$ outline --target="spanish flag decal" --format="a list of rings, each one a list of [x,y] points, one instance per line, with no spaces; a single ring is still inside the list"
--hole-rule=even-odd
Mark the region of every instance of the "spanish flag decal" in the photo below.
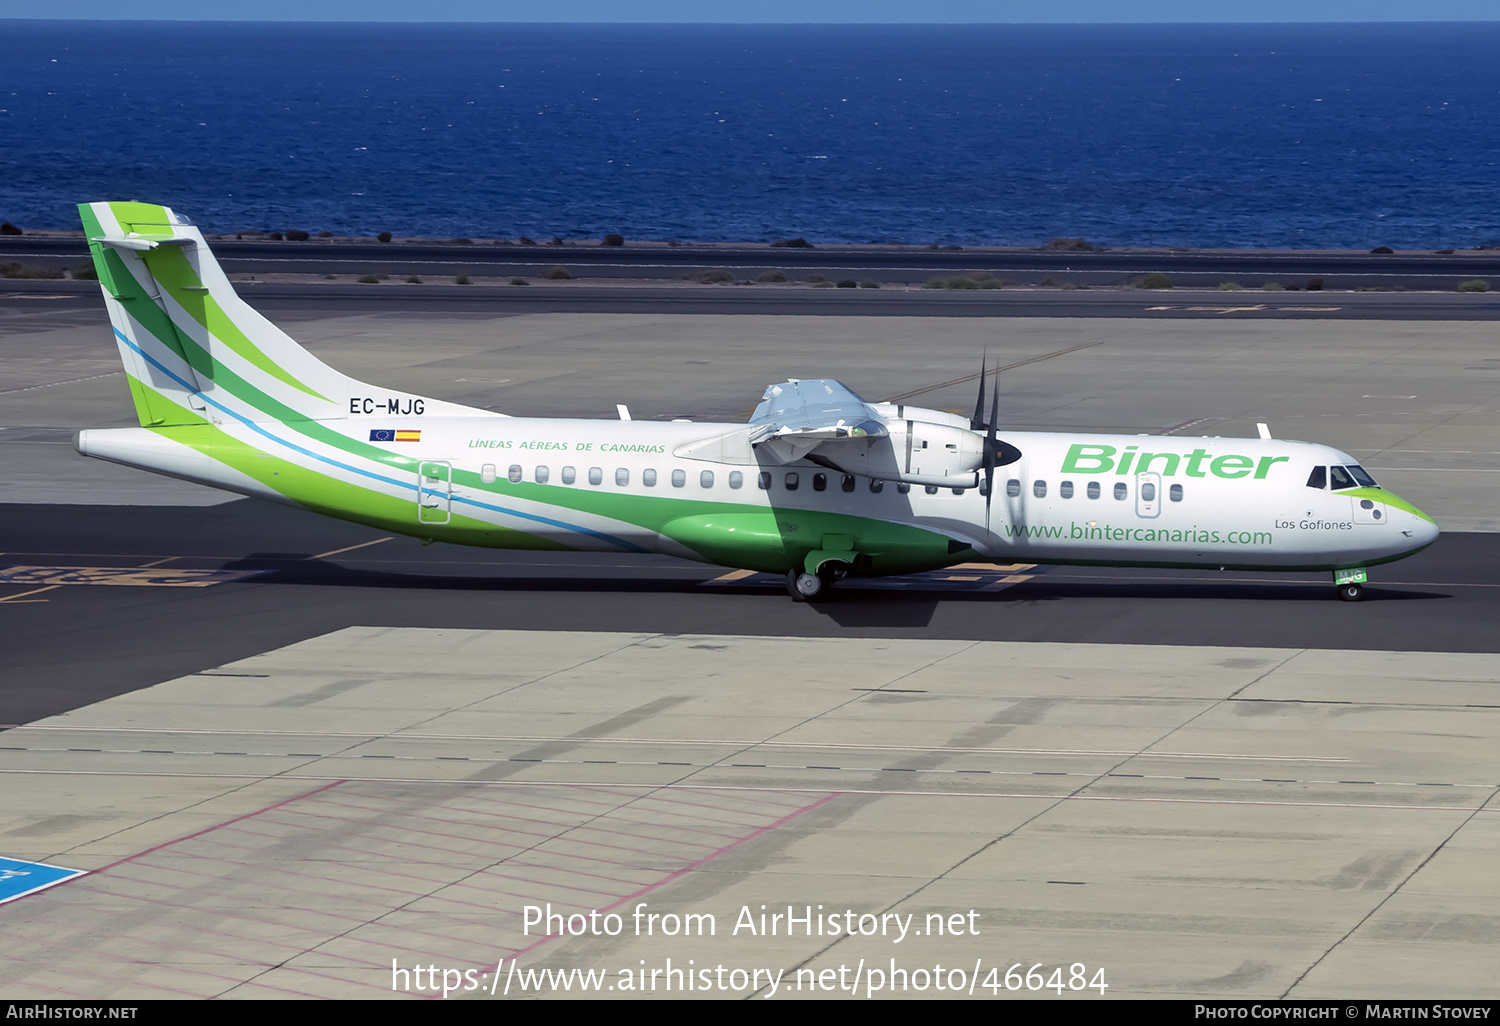
[[[368,439],[373,442],[420,442],[421,430],[371,429]]]

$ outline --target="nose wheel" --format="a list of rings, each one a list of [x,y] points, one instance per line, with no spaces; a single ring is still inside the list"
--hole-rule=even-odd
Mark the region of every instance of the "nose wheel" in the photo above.
[[[1361,599],[1363,586],[1368,580],[1367,572],[1363,567],[1343,570],[1337,570],[1333,572],[1334,582],[1338,596],[1342,601],[1355,602]]]

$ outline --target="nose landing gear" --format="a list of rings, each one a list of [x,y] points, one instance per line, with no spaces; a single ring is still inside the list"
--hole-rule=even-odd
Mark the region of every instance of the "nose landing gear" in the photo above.
[[[1332,573],[1338,596],[1341,600],[1351,602],[1359,601],[1362,596],[1362,589],[1368,578],[1367,571],[1361,567],[1356,569],[1336,570]]]

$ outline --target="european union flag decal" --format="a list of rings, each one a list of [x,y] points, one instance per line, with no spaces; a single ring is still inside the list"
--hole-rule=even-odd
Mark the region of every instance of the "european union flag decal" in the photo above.
[[[84,871],[0,857],[0,903],[7,902],[82,874]]]
[[[374,442],[390,442],[395,440],[395,430],[387,429],[372,429],[369,434],[369,441]]]
[[[420,442],[421,430],[406,429],[372,429],[368,439],[373,442]]]

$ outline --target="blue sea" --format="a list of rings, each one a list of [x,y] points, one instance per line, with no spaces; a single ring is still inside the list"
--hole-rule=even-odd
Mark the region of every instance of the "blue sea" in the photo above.
[[[1367,25],[894,26],[396,25],[0,21],[0,218],[31,228],[76,228],[75,202],[132,198],[169,204],[212,232],[280,228],[445,237],[593,237],[616,231],[631,239],[942,243],[1032,244],[1067,236],[1113,246],[1463,248],[1500,242],[1500,23]]]

